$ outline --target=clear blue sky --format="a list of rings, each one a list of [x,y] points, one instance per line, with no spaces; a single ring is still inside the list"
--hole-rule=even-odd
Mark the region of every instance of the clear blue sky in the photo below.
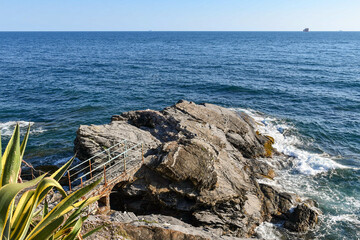
[[[149,30],[158,31],[174,30],[179,31],[208,31],[297,31],[307,27],[315,31],[335,31],[339,30],[360,31],[360,0],[176,0],[76,0],[0,0],[0,31],[75,31],[79,30],[90,31],[96,30],[109,31],[145,31]]]

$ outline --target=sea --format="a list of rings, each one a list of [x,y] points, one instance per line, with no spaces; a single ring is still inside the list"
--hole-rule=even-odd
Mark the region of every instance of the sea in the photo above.
[[[274,137],[277,150],[292,157],[295,161],[292,167],[278,171],[278,176],[269,183],[299,194],[304,199],[311,198],[317,201],[322,212],[319,225],[307,234],[294,235],[286,231],[279,224],[263,223],[256,229],[257,237],[264,239],[330,239],[337,240],[360,239],[360,32],[151,32],[0,32],[0,127],[4,149],[17,121],[21,125],[23,134],[30,123],[31,132],[25,160],[34,165],[61,165],[73,156],[73,143],[78,127],[83,124],[105,124],[110,122],[111,116],[128,110],[153,109],[160,110],[183,99],[199,103],[208,102],[250,114],[258,123],[259,131]]]

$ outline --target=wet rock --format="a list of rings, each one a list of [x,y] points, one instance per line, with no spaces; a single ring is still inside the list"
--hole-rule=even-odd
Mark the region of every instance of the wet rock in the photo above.
[[[290,216],[288,221],[285,222],[285,227],[293,231],[300,232],[305,232],[312,228],[314,228],[318,222],[319,211],[309,204],[305,203],[301,203],[294,209]]]
[[[282,192],[278,190],[271,186],[263,184],[260,184],[260,187],[264,195],[264,200],[266,211],[269,214],[274,217],[275,216],[278,218],[283,219],[287,219],[293,206],[297,204],[301,201],[299,197],[297,195],[284,192]]]

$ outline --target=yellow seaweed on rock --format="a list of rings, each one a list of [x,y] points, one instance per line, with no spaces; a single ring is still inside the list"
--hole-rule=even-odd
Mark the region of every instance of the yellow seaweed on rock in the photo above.
[[[265,157],[270,157],[268,158],[272,157],[273,152],[273,148],[272,146],[274,143],[275,142],[273,137],[269,136],[265,136],[268,140],[266,141],[264,145],[265,153]]]

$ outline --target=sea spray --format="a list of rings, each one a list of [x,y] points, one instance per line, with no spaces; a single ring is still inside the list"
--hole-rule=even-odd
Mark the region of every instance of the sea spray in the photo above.
[[[261,134],[266,135],[273,137],[275,141],[273,145],[279,152],[294,158],[294,166],[293,170],[298,172],[302,174],[307,174],[314,175],[318,173],[328,171],[329,169],[344,168],[346,167],[334,161],[328,154],[324,153],[320,154],[301,149],[297,146],[305,145],[308,144],[301,141],[298,136],[293,133],[297,133],[295,127],[288,124],[284,121],[279,120],[275,118],[267,116],[263,114],[250,109],[245,109],[237,108],[236,111],[240,112],[244,112],[250,116],[256,121],[257,125],[257,129]]]
[[[9,121],[7,122],[0,122],[0,127],[1,135],[4,137],[10,137],[13,133],[13,131],[17,123],[18,123],[20,127],[20,131],[21,135],[24,135],[26,132],[27,127],[30,125],[31,128],[30,133],[30,134],[34,134],[41,133],[45,131],[42,126],[40,126],[34,122],[22,121]]]
[[[264,179],[257,180],[260,183],[266,184],[298,194],[304,198],[310,198],[316,200],[319,204],[319,208],[324,212],[320,217],[320,226],[302,237],[311,238],[315,236],[319,239],[326,239],[330,238],[343,239],[357,239],[360,233],[360,200],[357,196],[358,187],[354,187],[358,181],[356,172],[360,169],[351,168],[340,164],[335,161],[333,157],[326,153],[314,153],[307,149],[312,144],[311,140],[308,142],[299,139],[304,139],[298,132],[295,126],[282,120],[271,117],[251,109],[243,109],[237,108],[236,111],[246,113],[254,119],[257,123],[257,130],[262,134],[271,136],[275,139],[274,147],[280,152],[293,158],[294,163],[292,167],[285,169],[278,169],[277,174],[274,180]],[[264,239],[296,238],[296,236],[282,228],[281,224],[263,223],[256,230],[257,237]],[[276,162],[284,159],[265,159],[265,161],[276,168]],[[346,225],[347,232],[341,232]]]

